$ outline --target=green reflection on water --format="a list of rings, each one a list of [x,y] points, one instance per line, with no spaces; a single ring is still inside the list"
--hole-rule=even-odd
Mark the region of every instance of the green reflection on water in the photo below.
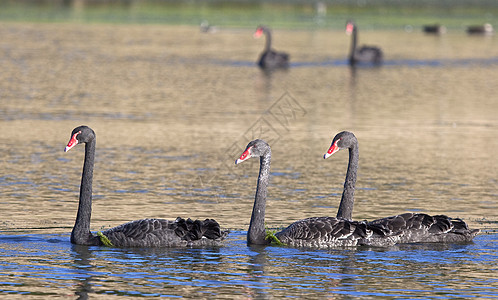
[[[438,2],[389,0],[365,1],[321,1],[318,6],[316,2],[296,1],[259,1],[255,2],[245,1],[135,1],[94,1],[76,0],[54,1],[0,1],[0,21],[65,22],[100,23],[165,24],[176,24],[197,25],[204,21],[219,26],[242,27],[252,27],[262,22],[278,28],[323,28],[342,29],[347,18],[361,19],[364,28],[374,27],[383,29],[390,28],[398,29],[406,26],[417,28],[429,23],[440,23],[451,29],[460,29],[464,26],[475,24],[494,23],[498,14],[498,2],[485,0],[477,1],[436,1]]]

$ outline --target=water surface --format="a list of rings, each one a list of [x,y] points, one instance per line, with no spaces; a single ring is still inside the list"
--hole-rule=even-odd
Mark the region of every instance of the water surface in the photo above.
[[[0,291],[1,295],[103,296],[114,295],[190,297],[265,298],[288,296],[324,297],[488,298],[497,297],[497,171],[498,127],[496,94],[498,63],[497,40],[494,36],[471,38],[457,32],[438,37],[400,31],[370,31],[360,35],[363,42],[381,45],[387,58],[384,67],[350,70],[345,63],[349,41],[342,31],[321,30],[309,31],[275,30],[275,47],[291,54],[291,70],[266,76],[254,66],[264,41],[252,40],[252,30],[226,29],[214,34],[201,34],[196,27],[181,26],[0,24],[0,60],[2,67],[0,74],[0,150],[1,156],[0,197]],[[385,249],[358,248],[330,250],[247,247],[245,243],[258,170],[257,159],[235,167],[234,161],[251,139],[264,138],[272,144],[272,174],[266,220],[268,228],[279,228],[301,218],[336,214],[347,164],[347,152],[341,152],[324,161],[322,157],[334,135],[341,130],[354,131],[360,142],[360,161],[354,218],[370,220],[407,211],[417,211],[463,218],[472,227],[484,230],[473,243],[462,245],[408,245]],[[91,126],[97,134],[92,231],[140,218],[213,217],[231,231],[225,247],[214,249],[117,249],[71,246],[68,236],[74,222],[83,157],[82,146],[63,153],[73,127],[83,124]]]

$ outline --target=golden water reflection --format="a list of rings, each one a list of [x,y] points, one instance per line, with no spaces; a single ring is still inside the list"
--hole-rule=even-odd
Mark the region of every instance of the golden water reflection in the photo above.
[[[324,162],[322,157],[334,135],[341,130],[352,130],[360,141],[360,166],[354,218],[372,219],[407,211],[418,211],[462,217],[476,227],[482,227],[481,219],[497,220],[498,104],[496,100],[497,63],[458,64],[458,60],[497,58],[497,38],[472,39],[456,34],[448,34],[437,39],[414,33],[378,32],[361,35],[364,42],[374,41],[384,49],[387,60],[402,62],[377,69],[359,69],[353,74],[345,65],[302,64],[268,78],[250,63],[256,60],[263,44],[252,40],[252,30],[222,30],[218,34],[204,35],[191,27],[4,23],[0,25],[1,96],[0,113],[2,162],[1,209],[5,217],[0,229],[68,232],[74,221],[83,156],[81,146],[66,154],[62,151],[73,128],[82,124],[90,125],[97,133],[97,156],[94,183],[93,229],[116,225],[126,221],[146,217],[175,218],[179,216],[198,218],[214,217],[225,227],[247,230],[258,170],[257,160],[236,168],[233,162],[250,139],[263,136],[272,139],[273,175],[267,212],[268,227],[279,227],[308,216],[335,215],[340,197],[347,161],[346,151]],[[279,48],[290,52],[293,63],[343,60],[350,43],[341,31],[275,31]],[[271,109],[282,100],[293,101],[295,112],[283,124]],[[456,60],[443,66],[413,65],[402,60]]]

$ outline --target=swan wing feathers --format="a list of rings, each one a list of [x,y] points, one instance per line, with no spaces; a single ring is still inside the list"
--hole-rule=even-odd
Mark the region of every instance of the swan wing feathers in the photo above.
[[[364,46],[359,49],[356,50],[354,54],[354,58],[357,62],[364,63],[371,63],[378,64],[382,62],[383,58],[383,53],[381,49],[377,47],[373,46]]]
[[[301,247],[322,247],[353,246],[358,244],[360,240],[367,238],[372,234],[365,222],[348,221],[348,220],[331,217],[314,217],[296,221],[283,230],[275,235],[283,243],[287,245]]]
[[[453,219],[443,215],[432,216],[418,213],[405,213],[400,215],[380,219],[370,222],[362,222],[330,217],[317,217],[304,219],[293,223],[283,230],[275,235],[282,243],[289,246],[298,247],[326,248],[363,245],[379,247],[385,247],[392,246],[398,243],[437,242],[469,242],[479,231],[478,229],[472,230],[468,228],[466,223],[460,219]]]
[[[287,53],[274,51],[275,50],[271,50],[261,54],[258,65],[263,68],[273,69],[276,68],[287,68],[289,65],[289,56]]]
[[[424,214],[405,213],[398,215],[384,218],[372,221],[368,223],[369,228],[379,235],[384,235],[386,236],[399,234],[407,230],[423,229],[427,229],[434,224],[434,220],[431,216]]]
[[[189,241],[202,239],[200,238],[205,237],[211,239],[218,239],[224,237],[224,233],[222,232],[218,223],[213,219],[205,219],[204,221],[196,220],[194,221],[189,218],[186,220],[179,217],[175,221],[176,225],[175,232],[178,236]]]
[[[227,232],[222,232],[218,223],[212,219],[207,219],[204,221],[178,218],[174,221],[159,219],[145,219],[129,222],[102,232],[107,236],[114,246],[121,247],[175,247],[201,245],[217,245],[227,234]]]
[[[379,219],[368,223],[368,228],[372,230],[376,235],[393,238],[398,243],[434,242],[461,242],[470,241],[480,230],[470,230],[465,222],[458,218],[454,219],[444,215],[438,215],[432,216],[421,213],[405,213],[400,215]]]

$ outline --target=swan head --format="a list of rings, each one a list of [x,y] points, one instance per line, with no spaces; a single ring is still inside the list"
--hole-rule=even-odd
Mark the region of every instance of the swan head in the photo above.
[[[328,150],[324,155],[324,159],[326,159],[332,155],[340,150],[353,147],[355,145],[357,145],[357,140],[354,134],[350,132],[346,131],[341,131],[343,132],[338,133],[334,138],[331,145]]]
[[[254,34],[253,35],[254,38],[260,38],[263,34],[269,30],[266,26],[262,25],[258,26]]]
[[[353,20],[348,20],[346,24],[346,34],[349,35],[353,34],[354,30],[356,30],[356,25]]]
[[[67,152],[75,146],[80,143],[86,143],[95,138],[95,134],[93,130],[89,127],[84,125],[76,127],[73,131],[72,131],[70,140],[69,141],[64,151]]]
[[[257,139],[250,142],[242,154],[235,162],[235,164],[239,164],[249,159],[250,158],[263,156],[269,151],[270,147],[265,141],[260,139]]]

